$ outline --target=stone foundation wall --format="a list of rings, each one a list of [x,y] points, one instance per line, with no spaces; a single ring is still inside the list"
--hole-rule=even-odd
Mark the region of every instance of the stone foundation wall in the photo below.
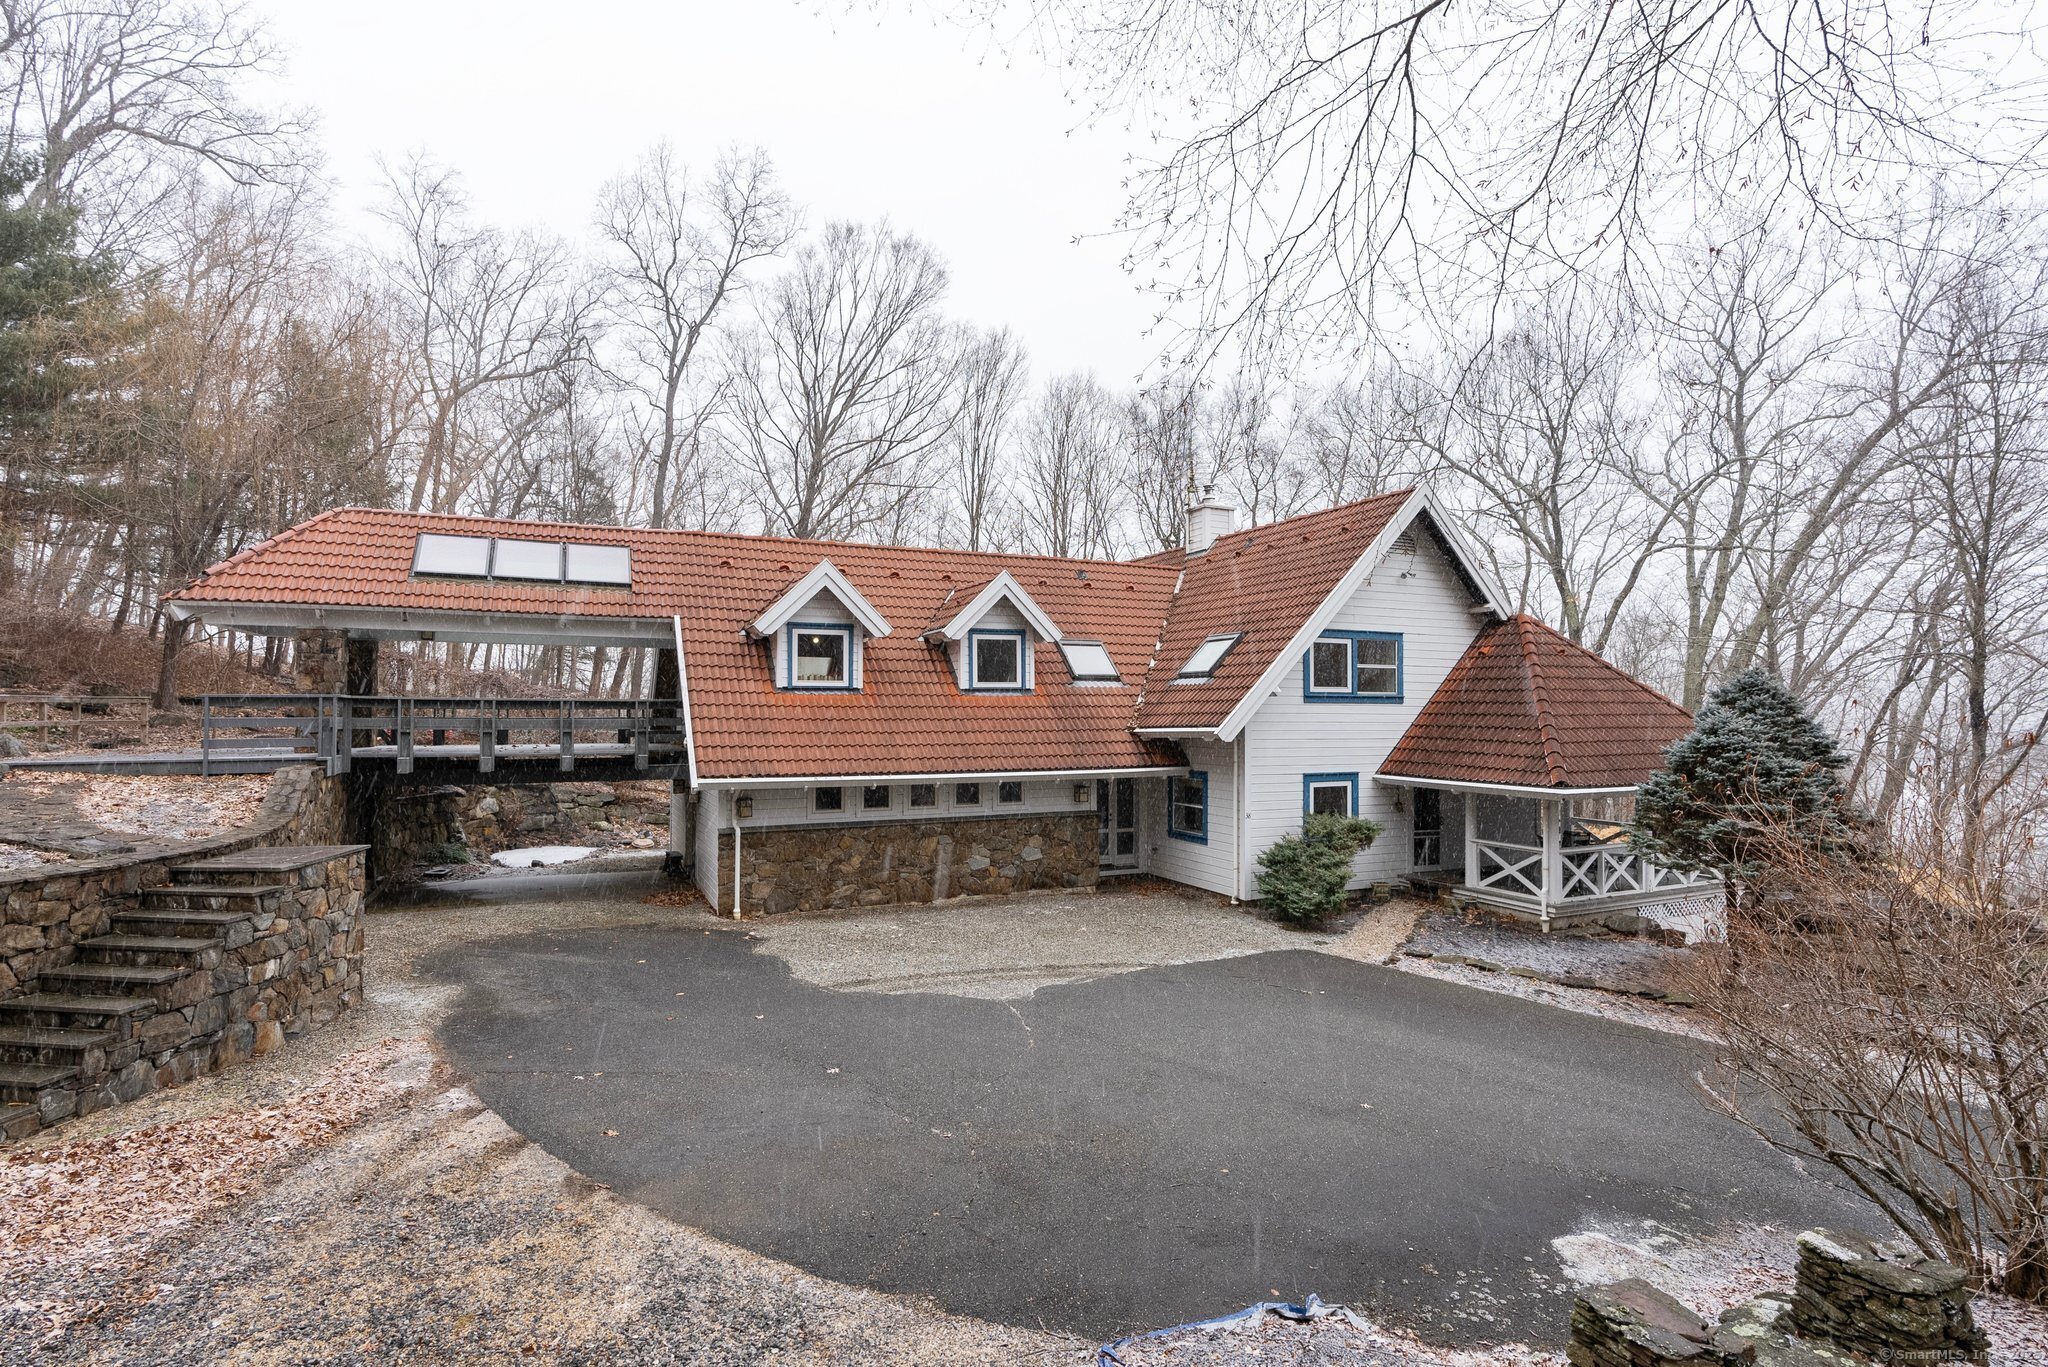
[[[402,877],[415,866],[480,861],[501,850],[548,843],[601,843],[618,831],[650,823],[665,828],[671,784],[666,780],[640,780],[616,783],[579,782],[521,785],[479,785],[381,789],[371,805],[372,881]]]
[[[346,784],[309,765],[280,770],[273,778],[258,818],[249,825],[224,835],[196,841],[144,845],[131,852],[95,860],[44,866],[0,875],[0,997],[14,993],[22,982],[76,960],[76,942],[105,934],[115,911],[133,904],[140,889],[169,883],[172,865],[260,846],[346,843],[354,826]]]
[[[931,903],[964,896],[1011,894],[1046,889],[1093,887],[1098,877],[1096,815],[1090,812],[744,830],[741,839],[741,909],[744,914],[774,914],[905,903]],[[719,834],[720,906],[726,913],[733,881],[733,835],[729,828]]]

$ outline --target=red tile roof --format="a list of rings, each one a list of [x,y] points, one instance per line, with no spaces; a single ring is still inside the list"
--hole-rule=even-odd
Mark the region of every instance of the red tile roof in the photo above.
[[[1220,725],[1307,619],[1417,491],[1403,490],[1221,537],[1204,553],[1184,558],[1184,579],[1165,623],[1157,658],[1147,677],[1138,725],[1148,728],[1206,728]],[[1206,638],[1227,633],[1243,633],[1213,676],[1201,683],[1175,683],[1179,669]]]
[[[1639,784],[1661,765],[1663,749],[1691,729],[1692,718],[1684,709],[1530,616],[1519,615],[1486,627],[1474,640],[1380,767],[1381,774],[1438,780],[1551,788],[1621,787]]]
[[[238,602],[682,619],[698,773],[701,779],[1123,768],[1180,763],[1173,745],[1140,739],[1131,732],[1133,704],[1175,585],[1174,567],[692,532],[569,526],[352,508],[325,513],[217,566],[173,598],[189,602]],[[1067,634],[1102,641],[1129,687],[1073,686],[1058,648],[1041,644],[1034,664],[1039,687],[1029,695],[967,694],[957,688],[946,654],[918,638],[917,627],[934,619],[949,590],[976,590],[1005,568]],[[867,644],[861,692],[778,691],[773,685],[770,642],[749,640],[743,629],[790,585],[827,556],[897,629]],[[562,539],[633,547],[631,590],[411,577],[413,542],[418,532]]]

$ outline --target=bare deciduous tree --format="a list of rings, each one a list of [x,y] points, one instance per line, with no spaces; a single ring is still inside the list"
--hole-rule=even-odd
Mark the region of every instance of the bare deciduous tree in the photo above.
[[[747,284],[748,270],[785,249],[795,229],[795,212],[774,179],[771,163],[763,151],[725,153],[702,184],[695,187],[666,144],[655,147],[630,174],[603,187],[597,207],[598,230],[610,250],[607,301],[621,360],[611,369],[641,407],[638,434],[650,465],[646,494],[648,526],[671,526],[679,488],[694,489],[702,472],[697,463],[704,428],[720,400],[721,383],[699,376],[699,352],[709,331]]]
[[[950,433],[951,485],[960,520],[961,540],[969,550],[991,549],[1009,538],[1002,527],[1010,484],[1007,475],[1013,416],[1024,392],[1028,368],[1026,353],[1007,328],[983,332],[966,343],[960,364],[958,412]]]
[[[1072,374],[1051,378],[1028,408],[1020,444],[1019,496],[1024,513],[1023,544],[1036,553],[1066,556],[1105,556],[1114,554],[1118,546],[1119,484],[1117,465],[1119,425],[1115,402],[1090,375]]]
[[[938,312],[947,282],[945,269],[925,243],[890,228],[839,222],[797,251],[788,271],[760,293],[755,330],[730,349],[733,400],[723,434],[749,472],[769,530],[797,537],[846,538],[900,532],[906,512],[936,479],[927,465],[950,431],[960,338]]]

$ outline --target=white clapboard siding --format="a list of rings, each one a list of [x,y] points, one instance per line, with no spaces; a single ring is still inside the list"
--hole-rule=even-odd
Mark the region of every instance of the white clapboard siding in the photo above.
[[[864,632],[859,627],[855,618],[834,593],[821,589],[792,617],[792,624],[817,625],[844,625],[853,627],[852,674],[854,686],[859,687],[864,683]],[[785,627],[777,632],[773,640],[773,676],[779,688],[791,676],[787,655],[790,637],[789,628]]]
[[[695,881],[714,911],[722,907],[723,901],[719,884],[719,833],[729,818],[729,798],[716,791],[701,792],[695,807],[695,830],[694,835]]]
[[[1400,703],[1308,702],[1303,697],[1302,660],[1297,657],[1275,693],[1261,706],[1246,729],[1248,866],[1271,843],[1300,829],[1305,773],[1356,772],[1360,777],[1359,814],[1383,824],[1385,833],[1355,861],[1351,886],[1405,876],[1411,868],[1411,827],[1404,790],[1375,782],[1373,777],[1382,761],[1477,634],[1482,620],[1471,610],[1472,598],[1431,538],[1418,536],[1413,551],[1397,547],[1327,626],[1342,630],[1399,632],[1403,637],[1403,699]]]
[[[1091,779],[1023,779],[1024,801],[1015,805],[997,803],[997,780],[979,780],[981,801],[976,807],[957,803],[953,781],[937,782],[937,807],[909,807],[909,783],[889,783],[891,804],[887,810],[862,808],[862,784],[841,785],[843,810],[818,812],[812,787],[762,787],[743,790],[752,802],[751,815],[740,819],[741,828],[860,824],[883,822],[1054,813],[1086,813],[1094,811],[1095,789]],[[1076,802],[1072,796],[1078,784],[1084,791],[1084,801]],[[724,821],[732,823],[728,806]]]
[[[1141,785],[1140,846],[1147,852],[1146,867],[1156,876],[1230,896],[1243,895],[1234,885],[1236,874],[1237,800],[1236,745],[1191,739],[1182,743],[1192,769],[1207,772],[1209,784],[1208,840],[1205,845],[1168,836],[1165,780],[1148,781]]]

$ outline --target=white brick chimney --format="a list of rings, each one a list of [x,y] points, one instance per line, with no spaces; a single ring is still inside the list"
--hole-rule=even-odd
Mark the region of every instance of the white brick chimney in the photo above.
[[[1237,530],[1238,512],[1236,506],[1215,491],[1214,484],[1203,487],[1201,499],[1187,508],[1185,548],[1188,554],[1200,554],[1209,549],[1218,538]]]

